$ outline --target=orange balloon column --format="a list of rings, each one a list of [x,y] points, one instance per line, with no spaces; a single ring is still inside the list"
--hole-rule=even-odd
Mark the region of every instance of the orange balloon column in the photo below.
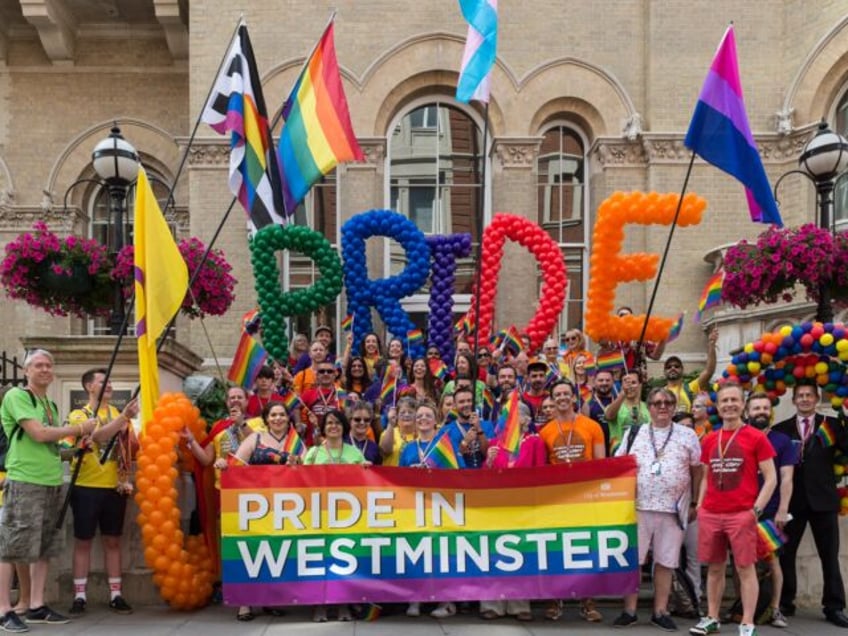
[[[153,580],[159,589],[161,597],[176,609],[189,610],[204,606],[211,596],[214,576],[213,562],[202,536],[185,536],[180,527],[181,516],[177,500],[176,481],[179,473],[176,468],[179,433],[185,425],[197,437],[204,436],[205,426],[198,410],[182,393],[163,394],[154,411],[153,421],[148,422],[141,443],[141,450],[137,459],[136,494],[135,498],[140,510],[137,521],[141,529],[146,564],[154,571]]]

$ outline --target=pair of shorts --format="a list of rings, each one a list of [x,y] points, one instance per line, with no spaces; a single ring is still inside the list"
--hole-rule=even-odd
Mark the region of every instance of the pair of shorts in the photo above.
[[[679,559],[684,533],[680,526],[676,513],[637,510],[637,526],[639,561],[640,565],[645,563],[648,551],[652,549],[654,562],[667,568],[674,569],[678,567]]]
[[[113,488],[99,488],[76,486],[71,491],[71,507],[73,511],[73,518],[74,538],[81,540],[92,540],[99,527],[101,535],[112,536],[122,536],[127,500],[127,496],[120,494]]]
[[[56,556],[62,551],[61,529],[56,528],[63,499],[64,488],[60,486],[47,486],[7,480],[3,486],[4,500],[3,513],[0,519],[0,561],[30,563]]]
[[[733,554],[735,564],[740,568],[755,564],[757,560],[757,545],[758,541],[757,520],[752,510],[748,509],[738,512],[712,513],[701,508],[698,514],[698,558],[703,563],[724,563],[727,559],[728,544]]]

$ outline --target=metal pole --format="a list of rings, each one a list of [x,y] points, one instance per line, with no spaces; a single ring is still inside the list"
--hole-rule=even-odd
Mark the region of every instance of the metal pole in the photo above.
[[[123,180],[115,180],[108,184],[111,209],[111,218],[112,248],[115,259],[124,246],[124,208],[127,196],[127,187]],[[125,309],[122,286],[122,281],[116,280],[113,285],[113,305],[109,322],[109,335],[121,335],[126,328]]]
[[[832,211],[834,183],[833,179],[829,179],[824,181],[816,181],[816,187],[819,204],[819,227],[826,230],[832,231]],[[821,280],[819,288],[819,296],[816,314],[817,320],[823,323],[831,323],[834,317],[833,310],[831,303],[831,293],[830,280]]]

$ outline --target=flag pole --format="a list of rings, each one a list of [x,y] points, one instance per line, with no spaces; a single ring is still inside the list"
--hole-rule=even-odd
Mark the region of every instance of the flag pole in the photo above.
[[[656,297],[668,256],[675,229],[678,221],[682,206],[683,201],[694,164],[696,154],[693,150],[692,152],[680,195],[668,236],[648,306],[636,350],[636,361],[634,365],[637,369],[641,367],[642,359],[642,349],[649,319],[653,310]]]
[[[485,210],[486,182],[488,153],[489,103],[488,98],[483,111],[484,121],[481,158],[482,158],[480,196],[478,200],[476,219],[478,234],[478,238],[475,257],[476,262],[475,279],[474,314],[475,318],[474,333],[474,343],[472,371],[475,372],[472,378],[472,412],[477,408],[477,383],[479,375],[478,364],[478,357],[480,342],[480,317],[482,262],[482,252],[483,230]]]

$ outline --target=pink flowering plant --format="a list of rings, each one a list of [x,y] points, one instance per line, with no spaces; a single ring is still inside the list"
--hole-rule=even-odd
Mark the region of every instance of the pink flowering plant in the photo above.
[[[811,224],[806,224],[796,228],[778,228],[773,226],[759,236],[754,245],[744,240],[727,250],[725,257],[725,275],[722,291],[722,299],[742,309],[750,305],[769,304],[783,300],[787,302],[793,300],[796,284],[802,284],[805,288],[807,298],[817,302],[819,288],[824,284],[828,284],[836,291],[848,291],[848,238],[842,232],[834,236],[830,231]],[[845,305],[848,301],[845,293],[836,293],[834,300]]]
[[[193,318],[209,315],[224,315],[234,300],[234,288],[237,281],[230,273],[232,269],[221,250],[213,248],[191,287],[191,293],[187,293],[181,308],[184,315]],[[125,283],[124,292],[127,297],[133,293],[132,280],[134,249],[132,245],[127,245],[118,253],[112,277]],[[178,247],[187,265],[190,279],[194,274],[200,264],[207,247],[198,239],[193,237],[179,241]]]
[[[10,298],[23,300],[56,316],[76,315],[81,317],[109,313],[112,296],[110,278],[112,266],[106,248],[95,240],[72,236],[61,239],[41,220],[33,225],[33,231],[22,234],[5,246],[5,256],[0,265],[0,280]]]

